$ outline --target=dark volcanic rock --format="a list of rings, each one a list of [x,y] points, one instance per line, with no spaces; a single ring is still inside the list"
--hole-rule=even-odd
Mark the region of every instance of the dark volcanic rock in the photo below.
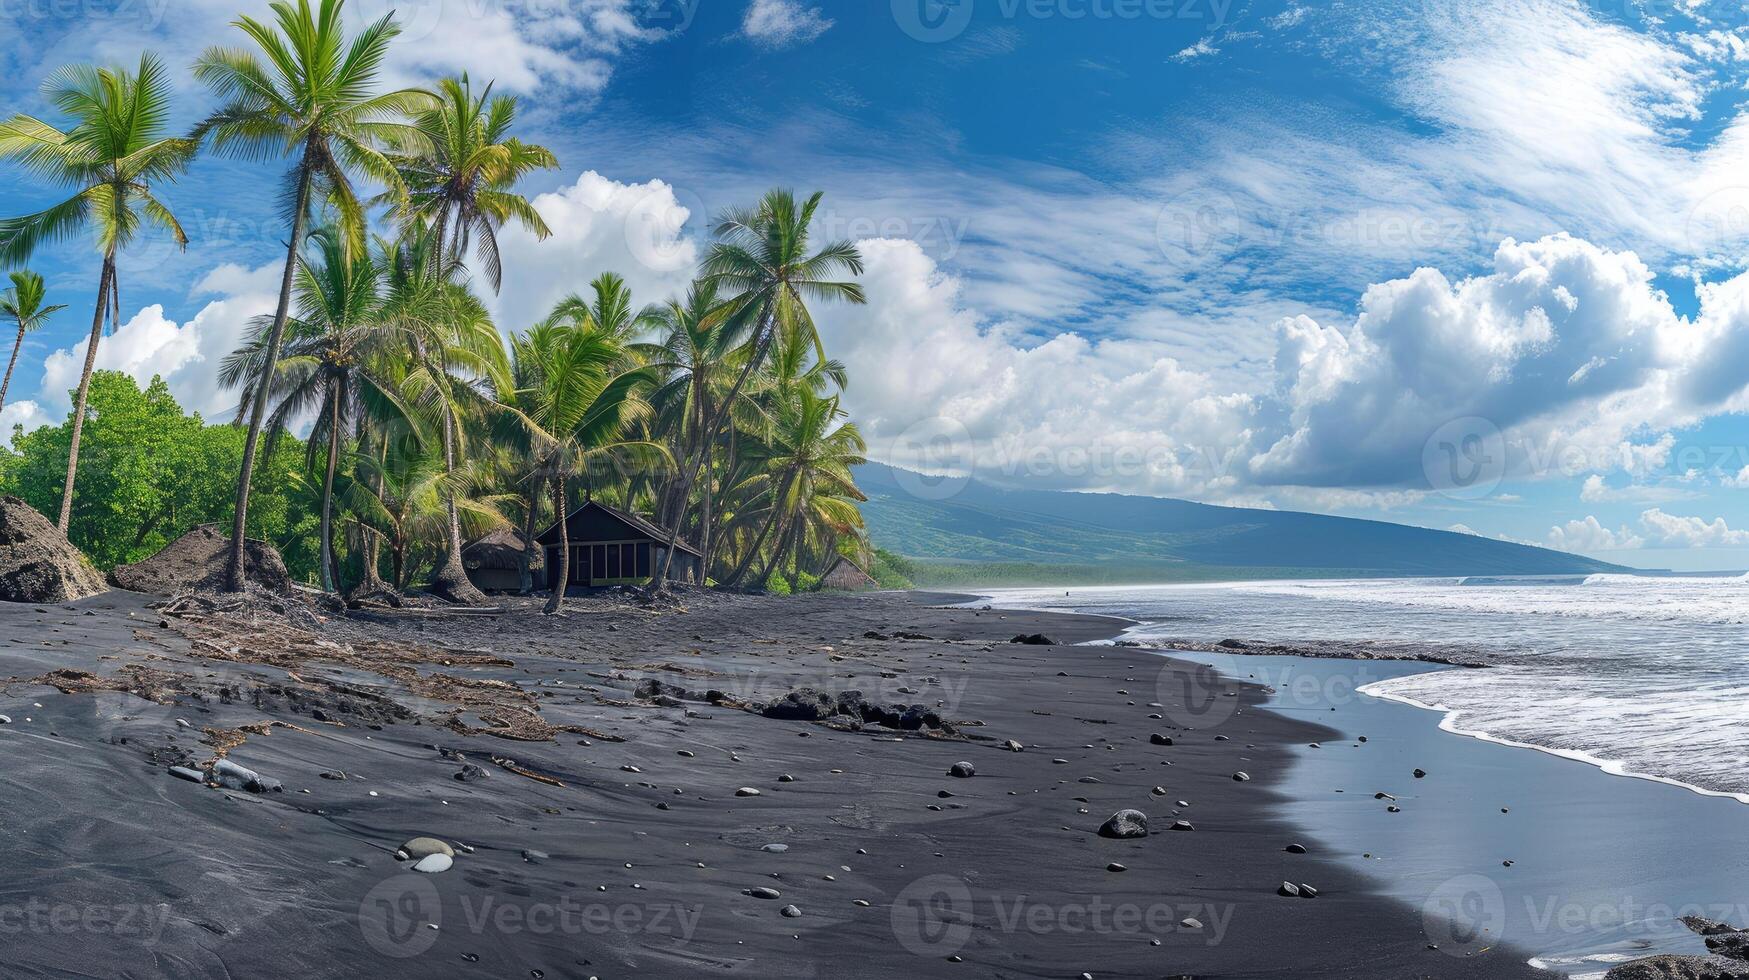
[[[1099,829],[1100,836],[1115,839],[1127,839],[1148,836],[1148,816],[1140,810],[1126,809],[1113,814]]]
[[[837,713],[838,707],[836,700],[827,693],[809,688],[800,688],[785,694],[782,698],[767,705],[762,713],[765,717],[784,720],[818,721],[823,720]]]
[[[83,556],[51,522],[18,497],[0,497],[0,601],[27,603],[68,602],[107,591],[102,578]]]
[[[1057,645],[1055,640],[1043,634],[1023,634],[1013,638],[1010,642],[1015,644],[1052,646]]]
[[[1732,932],[1705,936],[1704,941],[1707,949],[1714,954],[1740,961],[1749,961],[1749,933]]]
[[[1606,975],[1606,980],[1749,980],[1749,965],[1717,956],[1661,955],[1629,962],[1612,968]]]
[[[1680,921],[1693,932],[1702,936],[1714,936],[1738,932],[1736,928],[1726,923],[1720,922],[1703,917],[1690,915],[1681,917]]]

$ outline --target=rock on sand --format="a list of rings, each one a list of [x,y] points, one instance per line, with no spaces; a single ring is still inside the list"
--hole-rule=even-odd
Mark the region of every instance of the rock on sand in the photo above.
[[[1126,839],[1148,836],[1148,816],[1141,811],[1133,809],[1123,809],[1112,815],[1101,827],[1099,831],[1100,836],[1115,839]]]

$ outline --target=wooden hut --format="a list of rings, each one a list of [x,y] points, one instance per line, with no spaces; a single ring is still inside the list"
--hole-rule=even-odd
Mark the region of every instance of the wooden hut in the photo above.
[[[517,592],[521,590],[520,562],[526,541],[521,531],[507,527],[495,530],[464,546],[462,553],[462,561],[470,581],[483,592]],[[528,557],[533,588],[545,588],[545,550],[537,546]]]
[[[642,517],[590,500],[566,517],[570,554],[568,590],[619,584],[636,584],[649,580],[664,558],[670,533]],[[701,552],[683,540],[677,541],[668,579],[682,583],[700,583],[703,575]],[[560,526],[556,523],[537,538],[546,555],[546,567],[556,575],[559,564]]]
[[[867,591],[879,588],[879,583],[868,574],[863,568],[850,558],[840,556],[820,579],[820,588],[824,590],[843,591]]]

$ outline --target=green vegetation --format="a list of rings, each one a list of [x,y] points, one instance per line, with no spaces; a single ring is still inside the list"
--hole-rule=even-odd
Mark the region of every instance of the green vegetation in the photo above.
[[[124,374],[98,370],[92,378],[78,490],[71,513],[70,539],[103,570],[146,558],[193,526],[229,520],[234,478],[241,457],[243,432],[229,425],[208,425],[197,415],[186,415],[161,380],[155,379],[143,390]],[[307,577],[315,571],[317,529],[304,472],[304,446],[289,437],[268,457],[264,485],[274,488],[261,494],[251,516],[249,535],[279,543],[294,574]],[[59,504],[72,430],[71,421],[17,436],[12,450],[0,448],[0,493],[15,494],[46,514]]]
[[[44,242],[90,233],[100,254],[98,300],[82,378],[68,423],[17,436],[13,450],[0,450],[0,487],[49,512],[59,496],[62,528],[102,566],[140,559],[198,523],[232,521],[231,589],[242,588],[244,535],[277,544],[296,577],[337,593],[427,587],[460,602],[480,601],[459,560],[465,538],[508,524],[532,536],[589,496],[651,516],[702,548],[709,577],[727,585],[803,590],[841,553],[903,581],[891,559],[872,560],[851,469],[863,463],[864,441],[840,405],[847,372],[824,351],[815,319],[837,303],[861,303],[862,258],[850,242],[811,242],[810,226],[823,198],[777,190],[722,215],[688,296],[641,308],[619,276],[601,269],[538,324],[494,324],[480,295],[503,284],[497,235],[510,222],[546,239],[548,226],[516,186],[523,176],[559,165],[551,151],[516,136],[517,102],[461,77],[392,92],[379,91],[380,66],[399,32],[391,13],[349,36],[341,0],[279,0],[270,19],[237,18],[244,46],[208,48],[192,69],[216,104],[188,137],[165,135],[171,92],[164,66],[147,54],[136,71],[75,66],[58,73],[46,88],[66,127],[20,115],[0,125],[0,156],[70,188],[73,197],[35,214],[0,221],[0,266],[22,266]],[[159,192],[204,151],[262,164],[280,184],[287,244],[276,312],[258,319],[219,375],[243,405],[234,426],[213,426],[182,412],[160,380],[141,390],[125,377],[91,370],[104,329],[119,318],[116,254],[149,229],[188,241]],[[22,331],[54,311],[18,279],[9,313]]]

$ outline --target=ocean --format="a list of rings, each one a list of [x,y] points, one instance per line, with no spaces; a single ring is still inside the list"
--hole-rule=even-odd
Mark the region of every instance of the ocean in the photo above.
[[[1483,657],[1497,666],[1477,669],[1413,662],[1195,653],[1174,655],[1271,688],[1265,707],[1337,730],[1341,739],[1297,748],[1282,789],[1282,813],[1338,859],[1368,872],[1388,892],[1424,912],[1429,949],[1466,957],[1490,942],[1510,943],[1535,964],[1578,979],[1598,980],[1611,965],[1656,952],[1703,954],[1702,942],[1678,920],[1689,913],[1749,926],[1741,848],[1749,830],[1749,590],[1741,577],[1586,577],[1247,582],[1146,587],[1000,590],[991,594],[994,606],[1097,613],[1136,620],[1128,639],[1216,644],[1226,638],[1300,646],[1387,645],[1435,656]],[[1231,702],[1211,698],[1193,715],[1166,719],[1181,727],[1242,732]],[[1186,684],[1185,671],[1162,670],[1160,683]],[[1395,797],[1394,811],[1373,796],[1382,790]]]
[[[1488,669],[1438,670],[1372,680],[1356,677],[1359,691],[1443,711],[1448,730],[1534,747],[1591,761],[1617,773],[1670,780],[1700,790],[1749,798],[1749,582],[1740,577],[1650,577],[1596,575],[1540,578],[1479,577],[1399,580],[1277,581],[1117,588],[1003,590],[1000,604],[1101,613],[1139,620],[1131,638],[1218,641],[1225,638],[1288,643],[1307,641],[1407,644],[1437,655],[1444,649],[1486,649],[1499,664]]]

